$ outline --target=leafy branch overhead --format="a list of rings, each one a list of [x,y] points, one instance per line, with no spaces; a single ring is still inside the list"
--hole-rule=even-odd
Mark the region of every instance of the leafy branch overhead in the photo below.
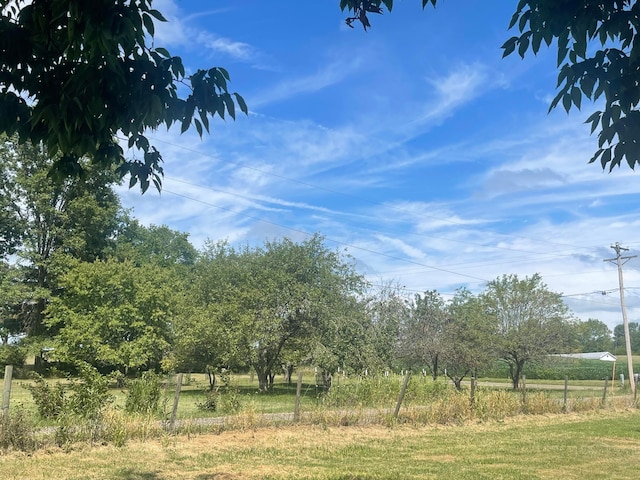
[[[160,190],[163,172],[161,154],[145,136],[145,131],[180,124],[182,133],[194,126],[200,136],[210,128],[210,118],[228,116],[235,119],[237,105],[244,114],[249,113],[242,96],[228,91],[229,74],[224,68],[215,67],[186,76],[182,59],[153,44],[154,22],[166,21],[160,11],[151,8],[152,0],[133,0],[126,2],[107,0],[93,0],[90,5],[81,0],[0,0],[0,133],[18,134],[21,142],[29,141],[46,145],[51,156],[58,155],[51,174],[59,177],[82,175],[84,171],[80,158],[89,157],[93,163],[103,167],[115,167],[121,176],[130,175],[130,187],[140,183],[141,190],[146,192],[151,182]],[[117,136],[126,136],[130,148],[134,146],[144,152],[141,159],[126,159]],[[179,85],[188,87],[188,96],[180,96]]]
[[[537,54],[543,42],[549,47],[555,41],[558,51],[557,60],[558,72],[557,93],[548,110],[553,110],[560,102],[568,113],[573,106],[581,110],[583,98],[603,103],[602,110],[595,111],[585,122],[591,125],[591,133],[598,131],[598,148],[589,162],[599,161],[604,168],[611,170],[625,161],[633,169],[640,161],[640,39],[640,4],[635,0],[596,0],[570,1],[548,0],[520,0],[509,24],[509,28],[517,27],[520,34],[510,38],[502,45],[503,57],[516,52],[523,58],[528,51]],[[354,17],[346,20],[349,25],[358,19],[365,29],[370,27],[367,12],[381,13],[382,4],[391,12],[394,0],[340,1],[340,8],[354,13]],[[438,0],[422,0],[423,9],[428,3],[436,6]]]

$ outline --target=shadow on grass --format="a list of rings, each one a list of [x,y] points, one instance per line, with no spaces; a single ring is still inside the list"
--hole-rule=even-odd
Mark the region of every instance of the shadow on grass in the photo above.
[[[158,480],[162,478],[157,472],[151,472],[139,471],[132,469],[123,469],[118,472],[114,478],[118,479],[127,480]]]

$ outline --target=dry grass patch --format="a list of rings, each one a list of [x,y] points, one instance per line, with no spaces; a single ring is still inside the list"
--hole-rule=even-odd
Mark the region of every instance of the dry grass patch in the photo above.
[[[576,413],[540,416],[520,416],[481,424],[470,422],[462,426],[440,425],[432,426],[400,425],[386,427],[378,425],[335,427],[320,425],[257,428],[194,436],[170,436],[139,442],[131,442],[122,448],[112,447],[82,448],[65,453],[59,450],[40,451],[31,455],[11,454],[4,456],[0,464],[0,476],[3,480],[28,478],[146,480],[185,479],[201,480],[208,479],[429,479],[434,478],[477,479],[561,478],[586,480],[635,478],[640,467],[640,413],[636,408],[623,411],[600,411],[584,416]]]

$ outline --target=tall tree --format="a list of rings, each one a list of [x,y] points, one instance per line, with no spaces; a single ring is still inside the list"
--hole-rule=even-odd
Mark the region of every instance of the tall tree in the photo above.
[[[426,367],[431,373],[434,380],[438,377],[441,368],[440,363],[441,355],[445,347],[444,331],[448,319],[446,305],[442,297],[437,291],[434,290],[415,295],[409,314],[401,326],[398,348],[398,356],[409,366],[415,366]]]
[[[629,322],[629,333],[632,352],[640,352],[640,323],[636,322]],[[625,352],[625,339],[624,328],[622,324],[619,324],[614,327],[613,338],[614,336],[614,344],[616,351]]]
[[[48,170],[55,160],[49,157],[41,145],[19,144],[15,139],[7,140],[0,145],[0,171],[10,180],[0,186],[0,196],[4,196],[17,216],[23,229],[18,253],[25,263],[27,273],[25,281],[42,292],[46,289],[55,289],[56,272],[64,268],[67,262],[61,257],[69,256],[85,261],[92,261],[103,256],[112,243],[113,235],[119,222],[120,202],[112,187],[117,177],[113,172],[103,170],[97,171],[86,180],[70,179],[58,182],[48,176]],[[26,317],[28,333],[40,333],[41,313],[45,306],[44,296],[33,307]]]
[[[523,368],[526,363],[542,360],[547,355],[562,352],[566,345],[569,335],[570,312],[563,302],[560,294],[550,291],[538,273],[520,280],[517,275],[504,275],[490,282],[481,297],[485,313],[491,317],[496,326],[496,350],[499,357],[508,364],[514,390],[518,387]]]
[[[118,258],[131,260],[138,265],[152,263],[162,266],[172,266],[176,265],[193,266],[199,254],[189,240],[189,234],[170,229],[167,225],[158,226],[153,224],[148,227],[140,224],[138,220],[133,219],[125,215],[118,231],[115,243],[115,254]]]
[[[94,0],[89,4],[83,0],[0,0],[0,11],[0,133],[18,133],[20,140],[45,144],[49,155],[57,159],[49,168],[60,177],[95,174],[100,169],[115,167],[120,175],[130,174],[130,186],[139,182],[143,193],[152,182],[159,189],[163,173],[160,152],[144,137],[147,130],[179,123],[183,132],[193,124],[200,135],[209,130],[209,118],[215,116],[235,118],[235,104],[245,113],[249,113],[242,97],[228,92],[229,73],[223,68],[200,69],[187,77],[181,58],[154,44],[155,21],[166,21],[161,12],[152,8],[152,0]],[[134,146],[144,152],[141,159],[126,160],[116,135],[126,136],[130,148]],[[178,88],[183,83],[189,88],[189,94],[183,99]],[[82,160],[86,157],[101,168],[91,170]]]
[[[316,235],[306,241],[296,243],[288,239],[266,242],[264,247],[235,249],[225,244],[209,245],[196,265],[194,286],[190,291],[201,299],[204,305],[225,305],[224,314],[211,317],[212,329],[222,329],[226,343],[226,348],[232,351],[234,357],[243,359],[257,374],[260,392],[270,389],[275,373],[284,363],[283,353],[296,349],[305,350],[305,358],[309,356],[321,333],[323,323],[335,320],[334,308],[348,304],[346,298],[359,292],[363,285],[362,277],[355,273],[352,262],[338,252],[327,249],[322,236]],[[224,353],[218,352],[218,359]]]
[[[583,322],[577,322],[574,327],[574,331],[576,338],[576,342],[581,352],[599,352],[612,350],[613,344],[612,332],[604,322],[591,318]]]
[[[510,21],[509,28],[518,27],[519,34],[508,39],[502,46],[505,57],[516,51],[523,58],[528,51],[537,54],[543,42],[548,46],[555,42],[557,47],[558,93],[551,103],[550,111],[561,102],[567,113],[573,107],[581,109],[583,98],[603,103],[603,110],[595,111],[585,122],[591,124],[591,133],[599,128],[598,139],[599,147],[589,162],[599,161],[603,168],[611,170],[625,161],[633,169],[640,161],[640,34],[638,26],[640,22],[640,3],[635,0],[520,0]],[[349,27],[358,20],[365,29],[371,26],[368,15],[383,12],[383,6],[392,11],[394,0],[340,0],[340,8],[354,14],[346,20]],[[436,6],[438,0],[421,0],[423,8],[429,4]]]
[[[59,279],[63,294],[52,298],[46,312],[48,325],[59,330],[55,338],[55,358],[69,362],[84,361],[96,367],[119,369],[125,373],[131,368],[142,369],[157,368],[168,351],[171,341],[171,327],[177,314],[176,310],[182,290],[168,268],[162,268],[152,265],[137,267],[130,262],[109,260],[90,263],[78,262]]]
[[[495,332],[495,326],[490,317],[486,316],[481,301],[465,289],[459,289],[447,306],[447,319],[444,325],[442,336],[442,348],[440,354],[440,365],[443,372],[454,384],[456,388],[460,391],[462,380],[469,375],[474,375],[478,369],[495,358],[495,348],[494,344]]]

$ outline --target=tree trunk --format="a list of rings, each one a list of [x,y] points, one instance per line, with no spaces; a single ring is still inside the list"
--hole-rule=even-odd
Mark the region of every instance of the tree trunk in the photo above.
[[[269,385],[269,375],[267,371],[259,369],[256,367],[255,369],[258,380],[259,386],[259,391],[260,393],[264,393],[268,391]]]
[[[322,377],[323,387],[327,393],[330,389],[332,385],[332,375],[331,373],[324,370],[322,372]]]
[[[215,373],[216,372],[211,369],[207,369],[206,373],[207,373],[208,378],[209,382],[209,390],[212,391],[214,390],[216,383],[216,377]]]
[[[509,364],[510,375],[512,382],[513,390],[517,390],[519,386],[519,381],[521,373],[523,368],[524,362],[523,360],[515,360],[514,362]]]
[[[285,381],[288,385],[291,385],[292,381],[292,374],[294,369],[293,365],[289,364],[287,364],[283,366]]]
[[[434,381],[437,380],[438,374],[438,356],[437,354],[432,357],[432,366],[431,364],[432,372],[432,378]]]
[[[457,391],[461,391],[462,390],[461,383],[463,379],[461,378],[453,378],[452,380]]]

